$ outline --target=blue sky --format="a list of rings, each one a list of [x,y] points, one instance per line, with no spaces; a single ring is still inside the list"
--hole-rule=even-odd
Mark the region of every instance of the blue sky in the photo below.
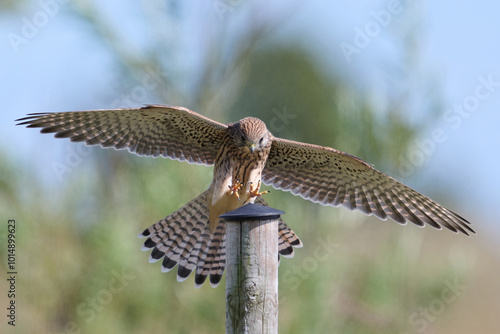
[[[500,83],[500,61],[500,25],[498,18],[500,3],[491,1],[429,1],[400,3],[396,1],[362,1],[340,2],[311,1],[297,7],[292,16],[277,28],[276,35],[305,37],[309,46],[327,68],[330,61],[344,61],[343,74],[376,97],[380,90],[399,89],[398,84],[387,78],[384,68],[400,56],[393,44],[393,39],[402,20],[416,17],[419,36],[418,67],[424,77],[431,76],[437,84],[443,99],[443,116],[432,124],[428,124],[416,150],[432,146],[416,168],[418,172],[407,182],[422,191],[433,186],[444,193],[452,191],[459,202],[457,210],[465,215],[483,219],[475,224],[479,229],[488,228],[498,230],[498,221],[500,198],[498,190],[500,183],[498,176],[500,133]],[[69,143],[13,126],[13,120],[30,112],[55,111],[109,107],[113,100],[113,78],[112,59],[101,45],[90,37],[85,25],[68,16],[62,0],[60,5],[48,10],[42,8],[39,2],[34,2],[19,16],[0,15],[0,90],[3,106],[0,125],[0,149],[18,163],[49,162],[57,159]],[[134,29],[134,5],[128,2],[110,1],[105,3],[107,14],[125,22],[122,31],[137,43],[141,44],[141,29]],[[340,47],[341,43],[355,44],[356,32],[376,28],[375,15],[399,6],[401,10],[390,14],[390,22],[378,23],[380,30],[375,30],[367,45],[363,47],[347,61]],[[32,21],[37,14],[43,24],[16,48],[12,42],[12,33],[21,34],[25,23],[24,18]],[[278,0],[271,5],[262,1],[262,14],[271,17],[284,8],[288,2]],[[223,15],[237,15],[247,9],[243,2],[232,1],[230,10]],[[199,10],[195,10],[187,17],[189,24],[196,25],[197,19],[206,14]],[[418,107],[406,116],[410,120],[419,120]],[[49,185],[55,181],[55,175],[41,175]],[[459,104],[468,106],[461,114],[454,110]],[[193,28],[184,26],[178,29],[188,34]],[[214,11],[215,0],[205,7]],[[40,11],[50,14],[46,23]],[[440,134],[438,141],[432,137],[437,130]],[[142,103],[153,103],[159,101],[138,101]],[[180,47],[195,48],[195,44]],[[191,0],[186,6],[195,6]],[[415,11],[414,15],[407,15],[409,11]]]

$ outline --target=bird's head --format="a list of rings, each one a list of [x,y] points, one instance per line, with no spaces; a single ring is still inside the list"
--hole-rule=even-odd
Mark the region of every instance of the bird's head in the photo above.
[[[231,131],[233,139],[238,147],[246,147],[253,153],[266,147],[269,143],[269,139],[270,135],[264,122],[257,118],[253,117],[248,117],[243,119],[238,122],[233,124],[233,131]]]

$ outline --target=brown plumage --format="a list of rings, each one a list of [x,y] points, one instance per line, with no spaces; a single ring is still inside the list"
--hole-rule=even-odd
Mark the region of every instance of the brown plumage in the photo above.
[[[19,120],[19,125],[42,128],[41,133],[54,133],[57,138],[69,137],[71,141],[82,141],[89,145],[98,145],[128,150],[139,155],[166,157],[197,164],[214,165],[213,181],[206,191],[180,209],[146,229],[139,237],[147,237],[143,249],[152,249],[150,261],[154,262],[163,259],[161,271],[168,271],[178,264],[178,280],[185,280],[192,271],[196,271],[195,284],[199,287],[209,275],[213,287],[220,282],[224,269],[226,253],[225,244],[225,224],[218,216],[253,201],[266,205],[258,193],[261,182],[324,205],[343,206],[351,210],[356,209],[384,220],[390,218],[401,224],[411,222],[419,226],[429,225],[439,229],[444,227],[456,233],[475,233],[467,220],[423,195],[375,169],[360,159],[334,149],[277,138],[272,135],[261,120],[251,117],[226,125],[209,119],[185,108],[156,105],[151,105],[138,109],[95,110],[77,112],[32,114]],[[293,257],[293,247],[302,247],[298,237],[284,222],[280,220],[278,240],[280,255]]]

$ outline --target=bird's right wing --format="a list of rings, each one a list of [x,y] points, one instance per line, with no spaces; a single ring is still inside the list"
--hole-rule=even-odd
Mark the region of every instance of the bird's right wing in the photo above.
[[[30,114],[24,118],[18,119],[18,125],[27,125],[27,127],[40,127],[42,133],[54,133],[57,138],[68,138],[75,142],[84,142],[88,145],[99,145],[104,148],[112,147],[118,150],[127,149],[134,154],[156,157],[160,156],[198,164],[213,165],[219,148],[226,131],[227,125],[212,120],[185,108],[159,105],[149,105],[142,108],[134,109],[122,109]]]
[[[369,215],[373,214],[383,220],[390,218],[402,224],[409,221],[419,226],[427,224],[439,229],[443,226],[456,233],[461,232],[468,236],[468,232],[475,233],[467,220],[418,192],[377,170],[360,159],[331,148],[297,142],[283,139],[275,138],[265,167],[262,173],[262,181],[266,184],[278,189],[290,192],[305,199],[325,205],[336,206],[343,206],[352,210],[358,209]]]

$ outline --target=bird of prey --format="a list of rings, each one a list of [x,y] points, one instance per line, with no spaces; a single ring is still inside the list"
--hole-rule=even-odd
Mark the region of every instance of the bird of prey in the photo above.
[[[68,138],[75,142],[84,142],[88,145],[99,145],[104,148],[126,149],[141,156],[166,157],[192,163],[214,166],[213,179],[207,190],[178,210],[144,230],[139,236],[148,239],[144,242],[143,250],[151,250],[150,263],[162,259],[162,271],[166,272],[178,265],[177,278],[182,282],[195,270],[195,286],[200,287],[209,275],[211,286],[218,286],[224,270],[226,254],[225,241],[225,222],[218,216],[246,204],[255,202],[266,205],[259,191],[261,183],[280,189],[314,202],[335,207],[343,206],[351,210],[358,209],[368,215],[374,215],[383,220],[389,218],[401,224],[410,222],[419,226],[429,225],[438,229],[444,227],[456,233],[475,233],[466,219],[374,168],[363,160],[332,148],[303,143],[274,137],[260,119],[248,117],[234,123],[226,124],[217,122],[185,108],[160,105],[148,105],[141,108],[31,114],[18,120],[18,124],[41,129],[41,133],[55,133],[56,138]],[[280,219],[278,237],[279,253],[287,258],[293,256],[293,247],[301,247],[302,243],[296,234]]]

